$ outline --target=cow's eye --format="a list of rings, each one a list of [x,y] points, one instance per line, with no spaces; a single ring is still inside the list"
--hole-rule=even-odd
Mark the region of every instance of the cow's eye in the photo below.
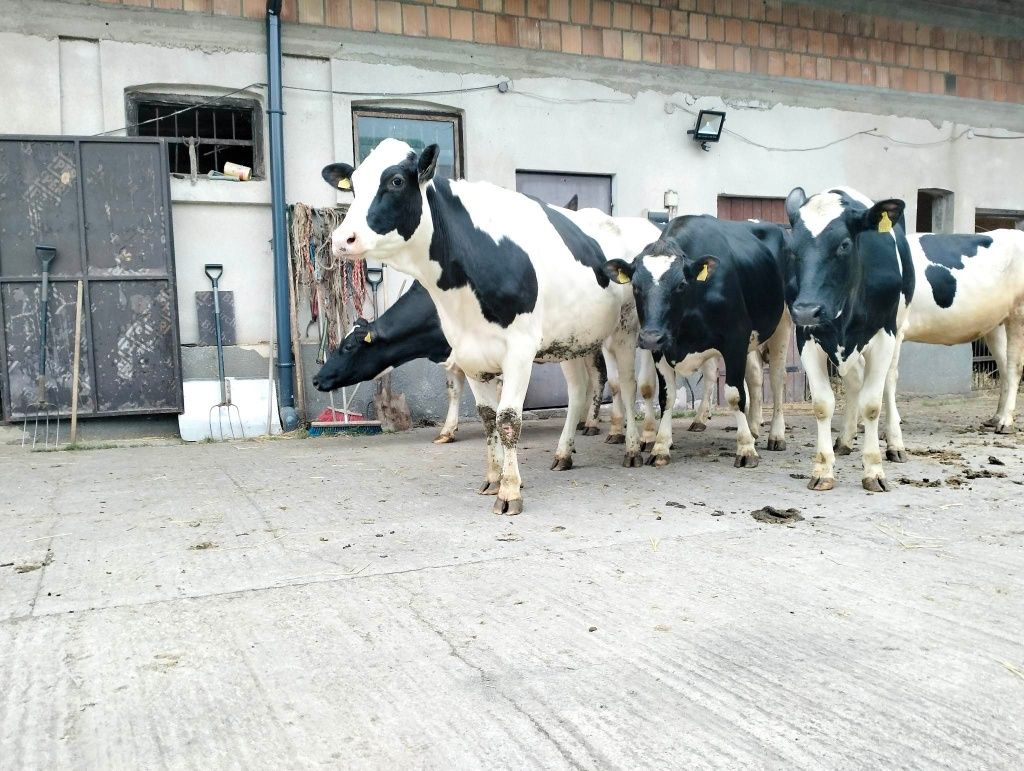
[[[403,176],[396,176],[391,179],[390,184],[391,187],[397,189],[403,187],[405,182]]]
[[[841,257],[845,257],[849,255],[852,249],[852,242],[850,238],[845,238],[839,245],[837,249],[837,255]]]

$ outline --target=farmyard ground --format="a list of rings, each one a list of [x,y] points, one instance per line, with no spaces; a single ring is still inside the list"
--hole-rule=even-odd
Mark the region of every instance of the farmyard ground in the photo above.
[[[885,466],[894,492],[874,495],[861,490],[858,456],[840,458],[838,488],[827,494],[805,490],[814,436],[810,415],[793,413],[788,451],[767,454],[753,471],[732,468],[733,419],[718,413],[706,434],[688,434],[677,420],[675,461],[665,469],[622,469],[621,447],[580,436],[573,471],[548,471],[560,421],[527,422],[523,460],[526,511],[515,519],[490,514],[491,500],[475,495],[483,470],[480,426],[465,424],[455,445],[430,445],[431,428],[392,436],[187,446],[165,445],[44,454],[0,447],[0,768],[688,768],[1017,768],[1024,748],[1024,443],[973,430],[994,405],[987,399],[909,401],[902,410],[911,463]],[[767,506],[798,509],[804,519],[790,525],[758,523],[749,512]]]

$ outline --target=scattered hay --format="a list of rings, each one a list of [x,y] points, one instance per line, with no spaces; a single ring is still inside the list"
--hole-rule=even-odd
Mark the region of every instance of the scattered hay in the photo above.
[[[875,523],[875,527],[881,532],[894,540],[902,549],[941,549],[946,542],[942,539],[929,538],[907,532],[902,525],[891,526]]]

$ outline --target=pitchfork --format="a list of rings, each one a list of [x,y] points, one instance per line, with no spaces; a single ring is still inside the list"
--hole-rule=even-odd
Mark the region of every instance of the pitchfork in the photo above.
[[[221,313],[219,301],[219,280],[223,273],[223,264],[206,264],[205,269],[206,276],[211,280],[214,308],[218,362],[218,369],[221,397],[221,401],[210,408],[209,419],[210,438],[215,437],[212,422],[214,410],[217,414],[220,440],[226,439],[223,424],[225,411],[228,419],[228,429],[233,439],[237,439],[232,418],[232,409],[237,417],[241,438],[245,438],[244,429],[239,409],[231,400],[230,385],[227,381],[225,375]]]
[[[41,265],[42,273],[40,288],[40,362],[37,380],[36,402],[28,405],[28,409],[35,410],[32,449],[36,446],[38,435],[38,427],[40,416],[44,416],[44,447],[48,447],[51,413],[56,419],[54,448],[59,442],[59,414],[55,405],[47,400],[47,392],[45,372],[46,368],[46,354],[49,282],[49,268],[56,255],[56,247],[36,245],[35,250]],[[23,428],[22,447],[27,442],[27,427],[29,416],[26,412]]]

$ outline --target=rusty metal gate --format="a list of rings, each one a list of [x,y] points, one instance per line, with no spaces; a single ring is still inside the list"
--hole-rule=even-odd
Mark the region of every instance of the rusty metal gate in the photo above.
[[[183,400],[166,149],[161,140],[143,138],[53,137],[0,136],[0,404],[3,420],[12,421],[32,412],[39,366],[40,266],[34,250],[38,244],[57,247],[56,259],[52,262],[46,365],[47,397],[64,415],[70,412],[76,288],[78,279],[84,280],[83,336],[79,412],[86,417],[182,412]]]

